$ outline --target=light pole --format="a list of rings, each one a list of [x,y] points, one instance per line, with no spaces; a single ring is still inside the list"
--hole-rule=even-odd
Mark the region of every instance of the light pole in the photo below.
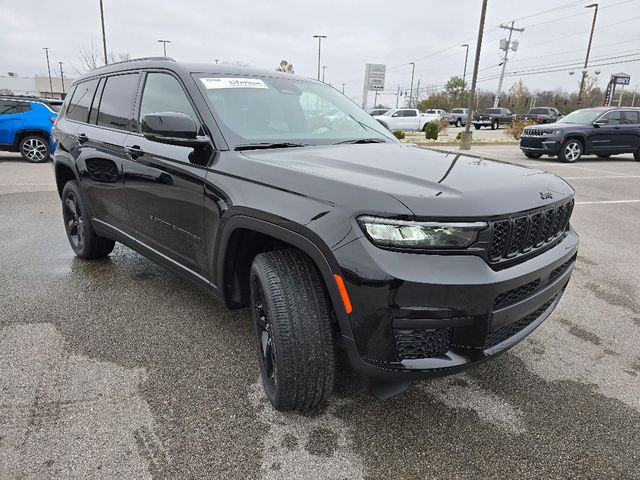
[[[104,17],[103,0],[100,0],[100,12],[101,18],[102,36],[103,44],[104,62],[106,66],[108,63],[107,50],[106,41],[105,28]]]
[[[50,85],[50,89],[51,97],[53,97],[52,77],[51,76],[50,64],[48,52],[49,48],[47,47],[43,47],[46,53],[47,64],[49,81]]]
[[[465,59],[463,75],[463,81],[462,92],[464,92],[465,86],[466,75],[468,56],[469,48],[469,44],[463,44],[462,47],[466,47]]]
[[[156,41],[159,43],[162,43],[163,45],[163,56],[165,57],[167,56],[166,51],[166,44],[172,42],[169,40],[165,40],[161,39]]]
[[[325,80],[325,71],[327,67],[328,66],[322,66],[322,81],[324,84]]]
[[[325,35],[313,35],[313,38],[317,38],[318,40],[318,54],[317,75],[317,79],[320,80],[321,57],[321,42],[323,38],[325,39],[328,37]]]
[[[65,92],[64,80],[63,67],[63,62],[59,61],[61,79],[62,89],[62,96],[64,96]]]
[[[469,98],[467,120],[465,127],[465,131],[462,133],[460,146],[460,150],[471,150],[472,133],[470,130],[473,118],[473,107],[476,90],[476,85],[483,35],[488,0],[483,0],[477,42],[471,88]]]
[[[598,10],[598,3],[588,5],[584,8],[595,8],[592,23],[588,44],[584,66],[584,68],[582,72],[582,76],[580,86],[578,98],[578,105],[582,104],[581,103],[584,86],[585,78],[586,80],[588,62],[591,48],[593,35],[595,27]]]
[[[407,106],[411,107],[412,106],[413,92],[413,87],[415,68],[415,64],[416,63],[412,62],[408,64],[411,65],[412,65],[412,69],[411,82],[409,100],[409,105]]]

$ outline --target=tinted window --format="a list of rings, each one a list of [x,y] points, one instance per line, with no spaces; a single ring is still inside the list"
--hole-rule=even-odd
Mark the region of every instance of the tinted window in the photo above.
[[[140,107],[140,118],[146,114],[160,112],[180,112],[188,115],[196,121],[197,117],[186,95],[179,82],[172,75],[161,73],[149,73],[146,78],[144,90]]]
[[[462,109],[455,109],[451,111],[453,112],[451,113],[464,113]]]
[[[413,110],[406,110],[403,112],[403,116],[406,117],[416,117],[417,115],[417,113]]]
[[[14,114],[19,113],[22,111],[18,102],[7,100],[0,100],[0,114]]]
[[[544,108],[535,108],[530,110],[530,114],[547,114],[548,112],[548,110]]]
[[[66,118],[82,122],[87,122],[89,110],[98,82],[97,78],[77,85],[65,114]]]
[[[497,108],[496,109],[490,108],[492,109],[487,109],[486,108],[485,113],[492,114],[497,114],[501,113],[501,110]]]
[[[608,112],[601,117],[598,121],[605,120],[607,120],[607,124],[614,125],[620,124],[620,114],[621,112],[619,110],[616,110]]]
[[[639,120],[640,112],[636,111],[621,111],[620,114],[620,123],[623,124],[636,124],[640,123],[640,118]]]
[[[101,98],[97,122],[101,126],[124,130],[130,129],[133,111],[133,105],[138,83],[138,73],[130,74],[118,75],[107,77],[105,86]]]

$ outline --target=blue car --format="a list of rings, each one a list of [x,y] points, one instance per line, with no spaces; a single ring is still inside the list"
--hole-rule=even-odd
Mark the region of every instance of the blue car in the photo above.
[[[57,113],[61,107],[62,101],[58,100],[33,97],[3,96],[0,100],[0,150],[18,152],[28,161],[36,163],[48,161],[55,148],[51,135],[51,129],[57,117]]]

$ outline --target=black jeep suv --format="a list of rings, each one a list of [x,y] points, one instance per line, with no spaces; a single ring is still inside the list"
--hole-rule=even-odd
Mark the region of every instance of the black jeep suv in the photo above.
[[[231,308],[250,307],[265,392],[276,409],[309,409],[325,401],[332,393],[338,346],[344,349],[354,369],[364,375],[371,391],[381,399],[403,390],[411,380],[457,372],[506,350],[532,332],[555,308],[571,276],[579,240],[570,225],[574,190],[560,178],[539,170],[451,153],[441,153],[402,144],[340,92],[323,83],[286,74],[217,65],[180,64],[170,59],[139,59],[99,68],[77,79],[55,126],[55,172],[68,239],[77,255],[87,259],[107,256],[118,241],[205,288]]]
[[[577,110],[550,125],[540,125],[525,127],[520,140],[520,147],[527,158],[539,158],[544,154],[551,156],[557,156],[562,162],[576,162],[585,154],[593,154],[605,159],[614,154],[633,153],[635,160],[640,161],[640,108],[621,108],[602,107]]]

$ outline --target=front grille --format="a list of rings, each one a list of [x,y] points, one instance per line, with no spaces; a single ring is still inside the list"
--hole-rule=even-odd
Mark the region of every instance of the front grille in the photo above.
[[[527,136],[543,136],[543,132],[541,129],[533,128],[528,128],[524,130],[523,134]]]
[[[533,323],[553,304],[557,297],[557,294],[533,312],[511,324],[497,329],[489,333],[486,338],[484,348],[487,349],[491,348],[505,341],[518,333]]]
[[[500,294],[495,297],[493,305],[494,309],[514,302],[532,293],[537,290],[540,285],[540,278],[523,285],[512,289]]]
[[[526,215],[515,216],[509,219],[491,222],[492,234],[491,244],[489,250],[489,261],[494,264],[505,260],[509,260],[538,249],[542,248],[558,238],[566,231],[573,208],[573,200],[564,204]]]
[[[444,355],[449,349],[450,344],[453,332],[453,328],[425,329],[398,329],[394,328],[393,331],[398,356],[400,360],[431,358]]]

